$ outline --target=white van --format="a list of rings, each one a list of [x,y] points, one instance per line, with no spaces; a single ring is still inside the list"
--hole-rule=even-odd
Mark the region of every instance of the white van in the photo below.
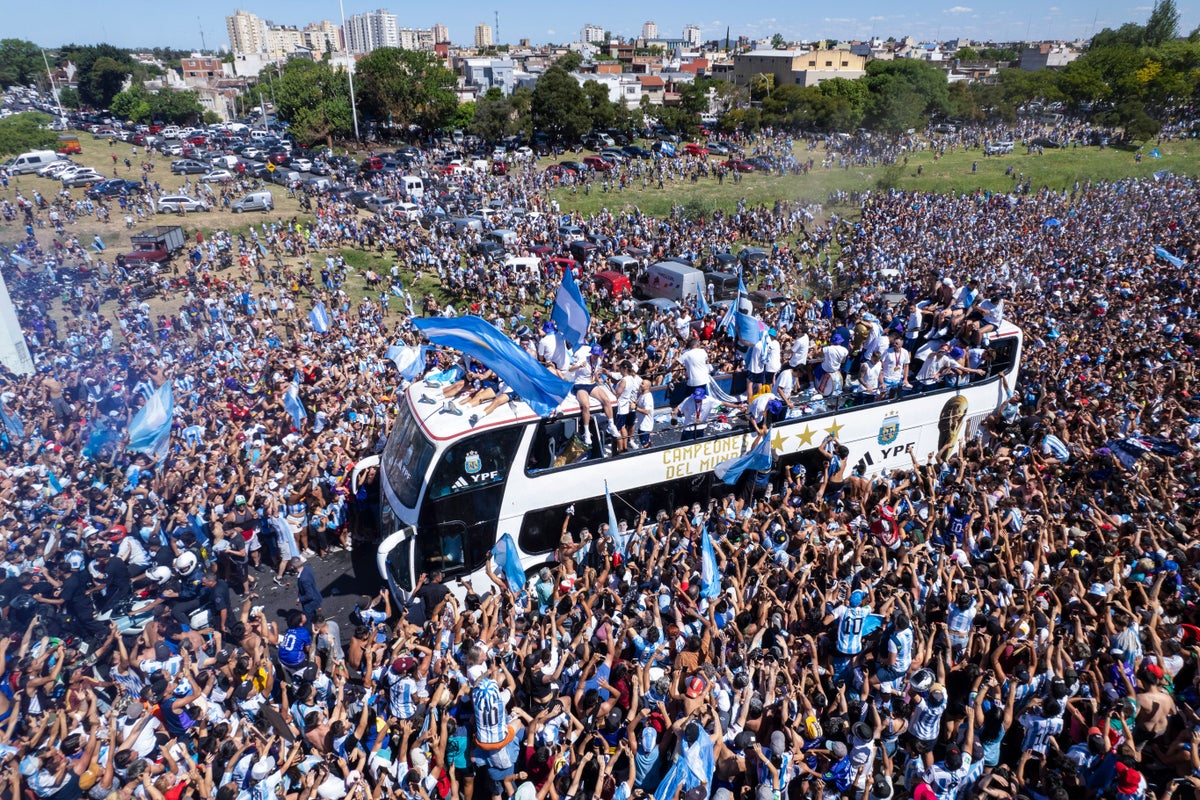
[[[260,140],[267,137],[271,135],[269,131],[262,129],[255,129],[250,131],[249,135],[252,140]]]
[[[652,265],[648,268],[645,280],[636,286],[647,298],[663,298],[682,303],[688,296],[698,296],[704,292],[706,287],[704,274],[700,270],[671,261],[663,261]]]
[[[234,213],[240,213],[248,211],[271,211],[274,207],[273,194],[269,191],[264,190],[250,193],[232,203],[231,210]]]
[[[42,150],[38,151],[30,151],[17,156],[5,165],[11,175],[19,175],[32,173],[60,159],[59,153],[49,150]]]
[[[525,273],[534,278],[540,277],[542,272],[542,263],[540,258],[533,257],[508,256],[504,261],[504,266],[517,272]]]
[[[211,162],[214,167],[232,170],[237,166],[238,160],[237,156],[231,155],[217,155],[212,158]]]
[[[423,198],[424,190],[423,180],[420,177],[411,175],[402,176],[402,187],[403,193],[413,201],[418,201]]]

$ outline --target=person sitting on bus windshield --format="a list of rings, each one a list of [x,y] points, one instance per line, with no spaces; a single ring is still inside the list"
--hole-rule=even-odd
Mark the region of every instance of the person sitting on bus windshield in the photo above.
[[[705,434],[712,415],[721,403],[707,394],[707,390],[703,387],[697,387],[683,402],[672,411],[673,417],[681,419],[685,427],[679,440],[684,441],[700,438]]]
[[[603,384],[605,378],[604,363],[604,348],[598,344],[588,345],[584,344],[576,351],[574,360],[565,371],[573,377],[573,393],[581,408],[582,440],[585,446],[590,446],[592,441],[590,425],[591,416],[590,399],[595,398],[600,402],[607,421],[607,433],[614,438],[620,436],[613,417],[613,407],[611,394]]]

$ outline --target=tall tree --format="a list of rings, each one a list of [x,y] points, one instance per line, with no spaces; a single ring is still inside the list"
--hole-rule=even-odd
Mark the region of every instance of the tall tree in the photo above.
[[[771,43],[771,47],[776,50],[781,50],[786,49],[787,42],[786,41],[782,34],[777,32],[772,36]]]
[[[14,85],[27,85],[41,79],[44,74],[44,65],[40,50],[37,45],[30,41],[13,38],[0,39],[0,88],[7,88]]]
[[[275,100],[279,116],[290,123],[292,132],[299,140],[309,144],[323,142],[332,147],[332,137],[348,135],[352,129],[352,115],[349,97],[349,77],[343,68],[334,69],[328,62],[316,62],[297,59],[287,63],[280,78],[274,82]]]
[[[556,64],[545,71],[539,78],[533,91],[531,111],[534,130],[544,131],[570,142],[577,140],[590,129],[590,116],[588,103],[580,84],[561,67]]]
[[[122,88],[125,78],[135,72],[135,65],[128,53],[108,44],[86,45],[66,45],[60,48],[60,59],[70,61],[75,67],[80,99],[83,104],[95,108],[107,108],[112,99]]]
[[[361,110],[381,124],[390,124],[401,129],[415,124],[428,132],[444,126],[454,112],[457,102],[455,76],[432,54],[395,48],[379,48],[359,60],[355,71],[357,100]]]
[[[512,102],[505,97],[499,88],[493,87],[476,101],[474,117],[470,126],[471,132],[486,141],[495,142],[513,134],[516,128]]]
[[[1179,13],[1173,0],[1156,0],[1155,4],[1145,27],[1145,44],[1155,47],[1178,37]]]

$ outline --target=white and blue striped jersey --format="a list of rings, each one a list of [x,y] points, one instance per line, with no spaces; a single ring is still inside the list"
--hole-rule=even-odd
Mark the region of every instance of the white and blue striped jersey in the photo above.
[[[893,631],[888,641],[888,652],[895,655],[894,670],[906,672],[911,665],[913,656],[913,645],[914,639],[912,629]]]
[[[844,655],[855,655],[863,651],[863,630],[866,619],[870,613],[870,609],[864,606],[856,607],[840,606],[832,612],[837,619],[837,650]]]
[[[474,708],[477,741],[483,744],[499,744],[507,738],[507,716],[504,699],[497,683],[493,678],[484,677],[472,690],[471,695]]]
[[[1019,720],[1024,730],[1024,736],[1022,742],[1022,751],[1045,754],[1050,738],[1062,732],[1063,728],[1063,721],[1061,717],[1045,718],[1031,714],[1025,714]]]
[[[940,734],[940,721],[946,708],[946,701],[944,697],[940,705],[932,706],[928,696],[920,699],[909,720],[909,730],[914,737],[923,741],[935,741]]]

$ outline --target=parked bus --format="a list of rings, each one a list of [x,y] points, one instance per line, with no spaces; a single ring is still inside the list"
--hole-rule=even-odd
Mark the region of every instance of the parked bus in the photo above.
[[[572,527],[588,526],[594,533],[607,518],[604,487],[607,482],[618,519],[635,528],[641,510],[652,522],[658,512],[726,496],[733,490],[712,474],[717,463],[745,453],[755,437],[747,422],[734,417],[697,440],[680,441],[680,428],[658,421],[650,446],[607,457],[598,406],[594,407],[591,452],[583,452],[577,438],[581,411],[570,398],[555,418],[540,417],[521,401],[502,407],[472,426],[466,415],[445,414],[442,390],[417,381],[399,398],[400,408],[382,454],[358,462],[355,474],[379,467],[379,543],[375,559],[380,572],[396,596],[408,596],[422,573],[442,572],[444,579],[483,594],[491,584],[484,567],[499,536],[510,533],[528,573],[551,561],[561,539],[567,509],[573,506]],[[1014,387],[1022,349],[1022,332],[1007,322],[990,337],[994,358],[987,374],[963,386],[941,388],[897,399],[822,411],[777,422],[771,432],[776,487],[783,470],[802,463],[810,482],[820,481],[821,445],[830,434],[850,450],[847,464],[862,466],[867,474],[911,466],[909,447],[921,458],[975,435],[981,422],[1002,402],[1001,378]],[[682,400],[687,388],[657,387],[656,417]],[[910,374],[916,375],[923,354],[933,343],[915,354]]]

